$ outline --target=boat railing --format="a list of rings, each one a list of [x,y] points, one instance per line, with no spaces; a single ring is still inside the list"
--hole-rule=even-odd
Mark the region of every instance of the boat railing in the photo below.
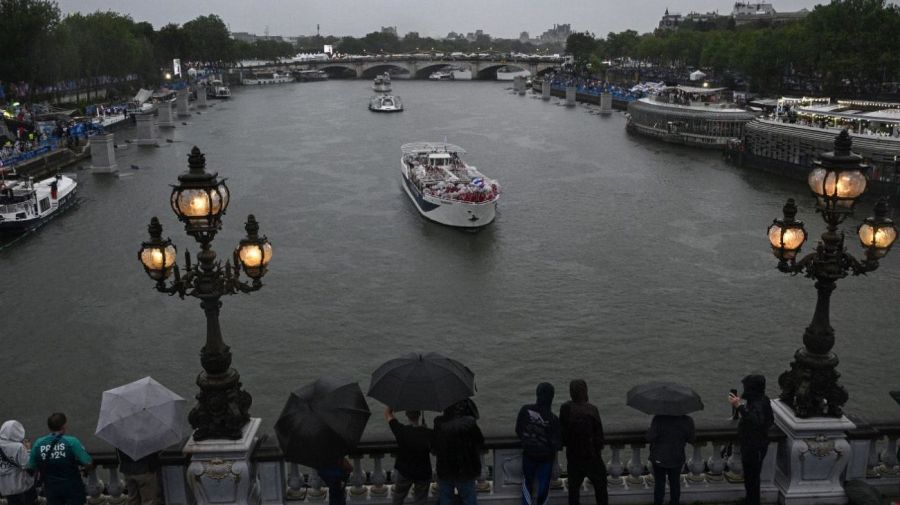
[[[686,462],[681,471],[682,499],[684,503],[728,503],[740,501],[745,495],[741,450],[737,440],[736,426],[729,421],[712,426],[698,428],[695,442],[686,447]],[[314,469],[285,460],[274,436],[262,435],[250,456],[256,471],[249,475],[258,485],[262,504],[323,503],[328,490]],[[860,479],[887,495],[896,496],[900,485],[900,470],[897,459],[897,441],[900,436],[900,421],[873,423],[852,419],[857,427],[846,434],[851,447],[845,480]],[[654,485],[645,430],[607,431],[602,457],[606,465],[609,497],[612,504],[651,503]],[[519,439],[506,433],[487,437],[481,457],[482,469],[477,479],[478,501],[499,505],[517,505],[521,503],[522,460]],[[397,475],[393,468],[398,447],[393,440],[379,439],[362,443],[349,456],[353,466],[347,487],[348,502],[370,505],[388,505]],[[124,503],[124,478],[118,471],[115,453],[106,448],[102,451],[90,451],[97,466],[87,477],[88,503]],[[192,505],[196,503],[192,489],[195,483],[188,479],[189,458],[178,450],[162,452],[159,474],[162,485],[163,502],[167,505]],[[769,447],[762,466],[761,479],[762,503],[777,503],[779,492],[775,480],[779,449],[790,451],[784,436],[777,428],[769,433]],[[550,499],[554,503],[566,501],[568,481],[567,464],[564,451],[559,453],[552,472]],[[227,473],[227,479],[217,482],[223,489],[241,486],[237,477]],[[582,501],[594,499],[592,489],[587,485],[581,488]],[[437,488],[432,484],[429,494],[437,496]]]

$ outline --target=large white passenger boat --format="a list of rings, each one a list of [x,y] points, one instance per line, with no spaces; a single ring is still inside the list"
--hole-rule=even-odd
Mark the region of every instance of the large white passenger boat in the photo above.
[[[421,214],[432,221],[449,226],[472,229],[487,225],[494,220],[500,192],[498,181],[487,178],[476,169],[460,159],[465,150],[452,144],[432,142],[418,142],[402,145],[401,171],[403,188]]]
[[[36,228],[67,208],[75,202],[77,183],[72,178],[61,175],[35,182],[28,180],[0,180],[0,232],[22,232]]]
[[[274,72],[268,72],[264,73],[255,73],[243,79],[243,85],[263,85],[287,83],[294,82],[295,79],[293,75]]]

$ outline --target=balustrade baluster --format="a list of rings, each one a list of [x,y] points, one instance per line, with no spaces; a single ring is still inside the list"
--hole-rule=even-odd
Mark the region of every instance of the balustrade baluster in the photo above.
[[[866,475],[867,478],[877,478],[880,476],[879,467],[879,457],[877,449],[877,439],[873,438],[869,443],[868,457]]]
[[[126,503],[127,497],[123,493],[125,486],[125,482],[119,477],[118,468],[114,466],[109,468],[109,482],[107,487],[107,491],[109,496],[106,502],[109,505],[120,505]]]
[[[478,477],[476,485],[476,490],[479,492],[491,492],[491,485],[488,481],[488,466],[485,460],[485,455],[488,454],[488,451],[482,451],[480,455],[481,467],[481,471]]]
[[[374,468],[371,474],[371,480],[372,486],[369,493],[374,497],[382,497],[386,496],[388,492],[388,488],[385,484],[387,481],[387,477],[386,472],[383,467],[384,454],[373,454]]]
[[[890,435],[885,448],[881,454],[881,464],[878,471],[883,475],[890,476],[898,475],[900,472],[897,465],[897,435]]]
[[[622,476],[624,472],[624,466],[621,460],[621,450],[625,447],[622,445],[612,445],[610,447],[612,453],[611,458],[607,465],[607,470],[608,474],[607,481],[609,486],[623,486],[624,484]]]
[[[312,501],[320,501],[324,499],[326,495],[326,490],[323,482],[317,471],[313,470],[309,475],[309,490],[307,493],[307,497]]]
[[[744,478],[743,473],[743,468],[741,458],[741,448],[739,443],[734,442],[732,446],[732,453],[727,461],[728,470],[725,474],[725,478],[730,482],[735,483],[743,482]]]
[[[702,450],[705,446],[707,442],[697,442],[692,445],[693,449],[693,453],[691,458],[688,463],[689,474],[687,478],[689,482],[699,483],[705,481],[705,477],[704,473],[705,467],[705,460],[702,455]]]
[[[87,503],[91,505],[102,505],[106,502],[105,496],[103,496],[104,483],[100,479],[96,467],[93,467],[88,476],[88,482],[86,487],[87,495]]]
[[[645,483],[643,477],[645,467],[642,460],[641,453],[644,444],[630,444],[632,454],[627,466],[629,474],[627,478],[625,479],[627,484],[634,486],[641,486]]]
[[[707,459],[707,479],[712,482],[722,481],[724,477],[724,472],[726,465],[725,461],[722,457],[723,451],[727,443],[720,441],[712,441],[713,454]]]
[[[362,456],[356,456],[352,458],[353,464],[353,470],[349,479],[350,489],[350,497],[364,497],[367,493],[367,488],[365,487],[366,477],[362,467]]]
[[[303,477],[297,463],[289,463],[289,473],[287,481],[286,501],[296,501],[305,499],[307,493],[303,486]]]

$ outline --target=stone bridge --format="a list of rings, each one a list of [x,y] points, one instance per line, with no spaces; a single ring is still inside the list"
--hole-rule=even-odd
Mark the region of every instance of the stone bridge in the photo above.
[[[427,78],[431,73],[447,67],[452,67],[472,71],[472,79],[495,79],[498,68],[507,67],[516,70],[527,70],[533,76],[542,74],[565,63],[565,58],[555,58],[545,57],[512,59],[466,58],[419,58],[388,56],[381,57],[364,57],[349,59],[336,59],[324,61],[307,61],[276,65],[280,67],[303,68],[323,70],[331,75],[343,74],[348,75],[352,73],[358,78],[371,78],[379,74],[393,70],[402,74],[406,73],[410,78],[421,79]]]

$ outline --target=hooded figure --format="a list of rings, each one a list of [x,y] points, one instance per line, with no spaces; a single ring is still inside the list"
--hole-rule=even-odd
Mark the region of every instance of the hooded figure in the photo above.
[[[25,430],[22,424],[15,420],[10,420],[3,423],[0,427],[0,474],[0,495],[8,497],[25,493],[34,487],[34,477],[26,470],[29,458],[29,449],[24,445]]]
[[[516,433],[522,443],[524,453],[533,459],[553,459],[562,446],[561,430],[558,417],[552,411],[551,406],[555,392],[553,387],[550,383],[544,382],[538,385],[536,391],[536,403],[523,406],[519,412],[516,424]]]
[[[432,450],[436,456],[436,471],[438,483],[440,505],[452,505],[455,501],[456,492],[464,505],[476,505],[475,479],[479,477],[481,472],[481,451],[484,444],[484,438],[476,422],[477,410],[471,400],[463,400],[445,409],[443,415],[435,418]]]
[[[744,469],[746,498],[746,505],[758,505],[760,501],[760,476],[763,462],[765,458],[769,442],[768,437],[768,430],[774,423],[774,418],[769,399],[765,394],[766,379],[761,375],[748,375],[742,381],[744,391],[741,397],[747,403],[737,406],[736,410],[739,417],[738,428],[738,437],[741,448],[741,458]],[[738,400],[732,399],[732,405],[736,405]]]
[[[581,485],[585,478],[589,479],[594,489],[596,505],[604,505],[608,504],[608,490],[606,468],[601,454],[604,444],[604,437],[602,423],[598,408],[589,402],[587,385],[584,380],[576,379],[570,382],[570,391],[571,401],[565,402],[560,409],[560,422],[562,430],[562,441],[566,448],[567,468],[569,477],[568,494],[568,505],[579,505],[580,499]]]

